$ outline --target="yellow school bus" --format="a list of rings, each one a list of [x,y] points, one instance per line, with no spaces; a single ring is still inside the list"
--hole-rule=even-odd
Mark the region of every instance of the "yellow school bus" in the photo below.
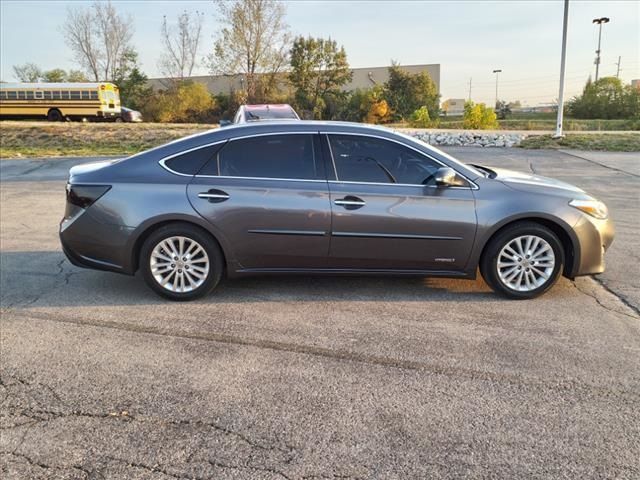
[[[119,118],[121,108],[118,87],[111,83],[0,83],[0,119],[7,119],[46,118],[50,121],[75,120],[106,120]]]

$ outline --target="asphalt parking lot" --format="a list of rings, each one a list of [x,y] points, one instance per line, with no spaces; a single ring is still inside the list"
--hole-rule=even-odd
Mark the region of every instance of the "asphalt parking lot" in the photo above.
[[[133,479],[528,478],[640,478],[640,162],[637,154],[625,154],[460,148],[447,151],[466,161],[530,171],[575,183],[608,203],[618,232],[607,258],[609,271],[597,278],[562,279],[545,297],[531,301],[507,301],[495,296],[481,280],[349,278],[256,278],[225,282],[213,296],[181,305],[160,300],[137,278],[80,269],[69,264],[60,251],[56,230],[64,208],[65,171],[80,159],[0,161],[1,267],[0,466],[3,479]]]

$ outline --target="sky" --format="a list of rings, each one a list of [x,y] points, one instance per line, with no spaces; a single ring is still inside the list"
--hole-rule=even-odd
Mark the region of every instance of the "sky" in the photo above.
[[[330,37],[345,47],[350,65],[354,67],[388,66],[392,59],[406,65],[437,63],[441,65],[441,98],[468,98],[471,78],[471,100],[492,105],[495,100],[495,69],[501,69],[499,80],[499,98],[508,101],[520,100],[525,106],[552,103],[558,96],[563,13],[563,0],[445,1],[341,1],[285,0],[287,11],[286,19],[292,34]],[[570,0],[565,92],[568,98],[579,93],[587,78],[595,73],[594,59],[599,31],[591,19],[607,16],[611,22],[603,25],[600,76],[616,75],[619,55],[621,59],[620,78],[626,83],[640,77],[640,0],[608,0],[588,1]],[[84,8],[92,3],[87,1],[0,0],[0,80],[15,81],[12,65],[34,62],[44,69],[60,68],[73,69],[78,67],[65,43],[61,28],[69,9]],[[171,22],[184,10],[196,10],[205,13],[201,57],[209,53],[220,25],[214,1],[112,0],[118,11],[132,16],[135,27],[133,43],[145,72],[149,77],[160,76],[157,62],[161,54],[160,27],[164,14]],[[202,62],[193,74],[209,74],[206,65]]]

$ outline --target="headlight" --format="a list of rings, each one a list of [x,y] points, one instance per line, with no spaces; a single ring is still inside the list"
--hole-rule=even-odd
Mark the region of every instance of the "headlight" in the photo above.
[[[606,219],[608,216],[608,210],[606,206],[603,202],[593,199],[585,200],[575,199],[571,201],[570,200],[569,205],[582,211],[585,213],[598,219]]]

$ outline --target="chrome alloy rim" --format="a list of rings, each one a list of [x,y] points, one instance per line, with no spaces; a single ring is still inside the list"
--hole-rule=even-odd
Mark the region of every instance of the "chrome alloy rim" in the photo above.
[[[525,292],[534,290],[542,286],[551,278],[555,265],[555,257],[552,247],[547,241],[540,237],[532,235],[525,235],[513,239],[503,247],[498,256],[497,265],[497,272],[502,283],[513,290]]]
[[[204,248],[197,242],[192,239],[181,236],[174,236],[163,240],[156,245],[151,254],[150,261],[151,272],[160,286],[172,292],[185,293],[193,291],[204,283],[208,275],[210,264],[208,256]]]

